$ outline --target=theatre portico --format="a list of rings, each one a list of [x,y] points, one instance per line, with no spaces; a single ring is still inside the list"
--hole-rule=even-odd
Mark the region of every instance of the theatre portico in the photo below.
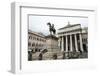
[[[70,52],[84,52],[85,51],[83,45],[83,40],[82,40],[85,33],[86,37],[85,35],[86,39],[87,39],[87,31],[83,31],[82,26],[81,28],[81,24],[75,24],[71,25],[69,22],[68,25],[59,29],[58,30],[58,35],[59,41],[58,39],[59,43],[59,46],[61,50],[61,51]],[[86,44],[87,46],[87,43]]]

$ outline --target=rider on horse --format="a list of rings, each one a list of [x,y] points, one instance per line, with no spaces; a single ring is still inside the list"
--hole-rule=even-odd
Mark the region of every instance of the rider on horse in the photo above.
[[[49,30],[51,35],[53,31],[53,35],[54,34],[56,33],[56,29],[54,28],[54,24],[50,25],[52,24],[49,22],[46,24],[49,25]]]

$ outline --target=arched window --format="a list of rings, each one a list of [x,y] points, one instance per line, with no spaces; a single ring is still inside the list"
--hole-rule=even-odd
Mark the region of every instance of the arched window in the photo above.
[[[31,44],[32,43],[28,42],[28,46],[31,46]]]
[[[36,46],[38,46],[38,43],[36,43]]]
[[[35,43],[32,43],[32,46],[35,46]]]

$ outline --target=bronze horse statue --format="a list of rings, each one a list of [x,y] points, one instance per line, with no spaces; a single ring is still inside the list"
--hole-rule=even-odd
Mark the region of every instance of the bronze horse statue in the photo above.
[[[56,34],[56,29],[54,28],[54,24],[52,24],[49,22],[46,24],[49,25],[49,29],[51,36],[53,31],[53,34]]]

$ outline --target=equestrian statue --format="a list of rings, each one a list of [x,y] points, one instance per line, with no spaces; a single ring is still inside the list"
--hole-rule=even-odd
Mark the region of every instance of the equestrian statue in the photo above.
[[[51,36],[53,32],[54,36],[56,33],[56,29],[54,28],[54,24],[52,24],[49,22],[47,24],[49,27],[49,31]]]

